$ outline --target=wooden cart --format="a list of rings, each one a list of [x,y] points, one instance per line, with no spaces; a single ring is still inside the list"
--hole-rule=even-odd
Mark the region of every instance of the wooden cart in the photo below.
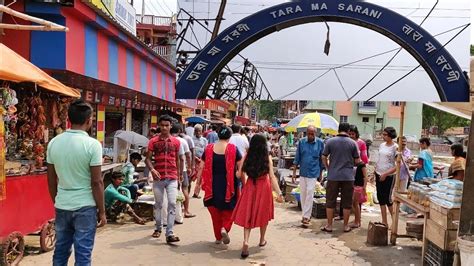
[[[46,174],[28,175],[13,177],[7,177],[6,181],[7,193],[6,199],[0,202],[0,241],[1,245],[0,260],[0,265],[17,265],[21,260],[24,254],[25,243],[24,242],[24,236],[30,234],[36,234],[40,236],[40,247],[43,252],[49,251],[53,249],[55,244],[56,238],[54,223],[55,212],[54,207],[49,194]]]
[[[422,205],[408,198],[406,194],[402,194],[396,191],[394,194],[394,206],[393,204],[394,212],[393,221],[391,234],[390,239],[390,243],[395,246],[397,238],[402,237],[407,237],[411,238],[413,236],[403,235],[398,235],[398,227],[400,208],[400,204],[405,204],[419,213],[424,214],[423,236],[422,259],[424,262],[424,258],[426,243],[426,233],[427,221],[429,217],[430,213],[430,208]]]

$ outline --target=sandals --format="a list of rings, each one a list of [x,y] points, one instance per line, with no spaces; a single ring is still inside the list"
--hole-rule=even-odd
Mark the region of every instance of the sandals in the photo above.
[[[228,244],[230,243],[230,238],[226,230],[224,229],[222,229],[221,232],[222,242],[227,245]]]
[[[186,214],[185,213],[184,218],[192,218],[197,216],[194,214]]]
[[[195,194],[191,197],[194,198],[201,199],[201,196]]]
[[[359,228],[362,226],[360,224],[352,223],[350,223],[349,226],[350,227],[353,229]]]
[[[161,231],[155,230],[153,234],[152,235],[153,238],[159,238],[161,235]]]
[[[301,222],[302,223],[302,227],[305,228],[307,228],[311,225],[310,220],[311,219],[303,218]]]
[[[264,242],[259,244],[259,247],[265,247],[267,243],[267,242],[265,239]]]
[[[332,233],[333,230],[331,229],[329,229],[325,226],[324,226],[320,228],[321,231],[329,233]]]
[[[344,233],[347,233],[352,231],[352,227],[348,226],[349,227],[344,229]]]
[[[178,237],[174,235],[170,235],[166,237],[166,242],[169,243],[179,242],[180,241],[179,237]]]
[[[242,259],[246,259],[249,255],[249,249],[248,244],[244,244],[242,248],[241,257]]]

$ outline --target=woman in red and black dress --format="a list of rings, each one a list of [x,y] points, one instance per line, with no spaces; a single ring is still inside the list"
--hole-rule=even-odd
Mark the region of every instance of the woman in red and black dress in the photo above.
[[[241,166],[240,162],[242,157],[235,145],[228,143],[233,131],[228,127],[222,127],[218,132],[219,141],[215,143],[207,146],[202,156],[201,169],[203,169],[202,176],[202,189],[205,193],[204,200],[204,204],[210,213],[213,225],[214,232],[216,240],[216,245],[221,243],[230,244],[229,232],[232,225],[232,213],[236,205],[239,194],[238,181],[236,173]]]
[[[242,173],[237,174],[244,180],[244,184],[241,196],[234,210],[232,217],[235,224],[244,227],[244,239],[241,256],[243,259],[249,256],[249,244],[248,244],[251,228],[260,227],[260,239],[259,246],[266,246],[265,234],[268,222],[274,218],[274,207],[273,202],[272,187],[279,195],[277,199],[278,202],[283,202],[283,198],[273,171],[272,159],[267,148],[267,141],[263,135],[254,135],[250,142],[250,147],[243,164]]]

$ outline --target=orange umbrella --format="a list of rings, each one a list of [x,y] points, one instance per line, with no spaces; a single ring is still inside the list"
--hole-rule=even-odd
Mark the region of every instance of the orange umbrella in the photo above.
[[[0,43],[0,79],[16,82],[32,82],[45,89],[68,96],[78,98],[81,96],[80,92],[77,90],[67,86],[50,76],[42,70],[27,60],[16,53],[5,45]]]

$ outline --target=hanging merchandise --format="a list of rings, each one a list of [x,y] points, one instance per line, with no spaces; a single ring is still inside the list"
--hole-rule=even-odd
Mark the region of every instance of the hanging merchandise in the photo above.
[[[6,159],[5,168],[7,176],[16,175],[23,175],[33,173],[40,173],[46,171],[46,167],[44,162],[46,157],[45,151],[46,145],[51,138],[61,133],[66,129],[67,123],[67,107],[72,98],[61,98],[56,94],[46,93],[41,90],[36,89],[26,89],[15,83],[13,90],[7,82],[0,88],[1,104],[4,115],[3,117],[5,134]],[[46,110],[52,110],[46,114]]]

